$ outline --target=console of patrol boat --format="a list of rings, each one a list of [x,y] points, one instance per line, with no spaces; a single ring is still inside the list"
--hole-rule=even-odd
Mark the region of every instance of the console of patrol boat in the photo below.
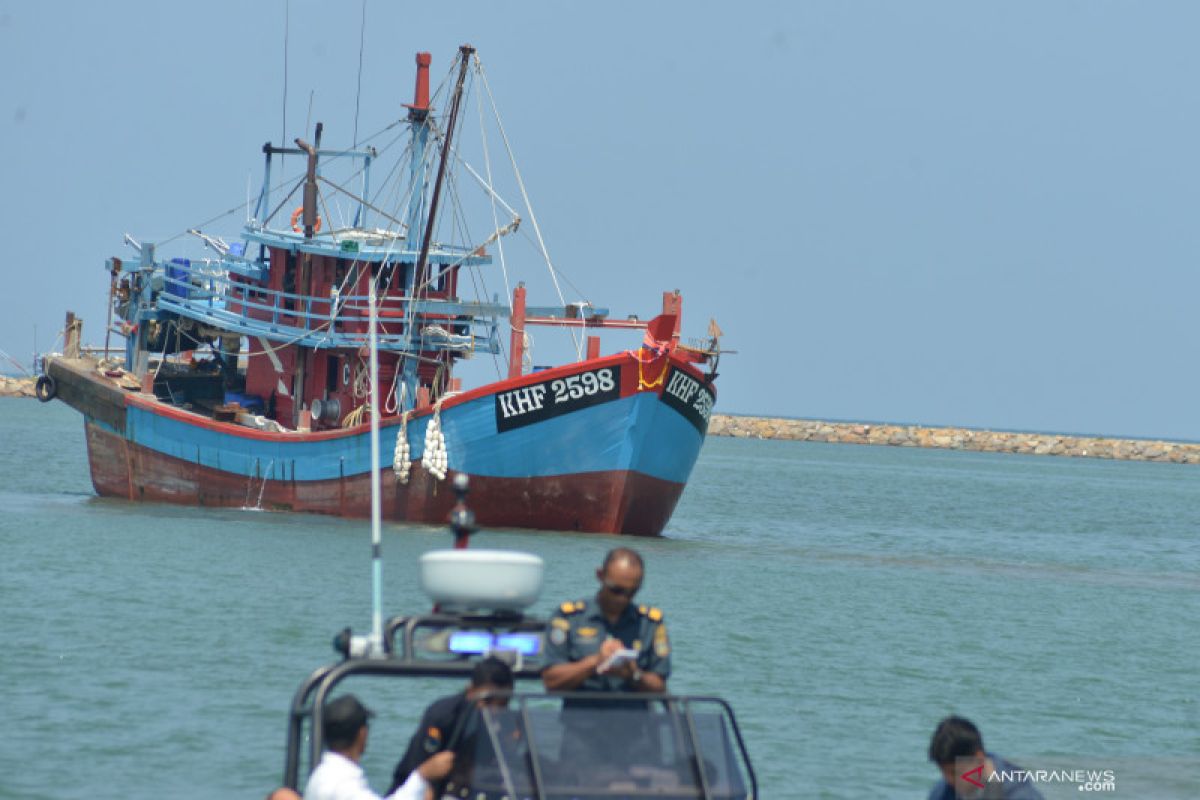
[[[732,709],[721,698],[628,693],[553,693],[517,691],[507,695],[507,706],[484,704],[446,738],[456,755],[454,769],[444,786],[442,798],[489,800],[526,798],[542,800],[638,800],[653,798],[699,798],[705,800],[751,800],[758,795],[755,775]],[[299,790],[323,750],[322,710],[339,682],[352,676],[455,678],[461,686],[479,659],[494,654],[510,663],[516,681],[538,681],[543,667],[545,620],[524,614],[541,591],[542,561],[537,556],[512,552],[458,549],[426,553],[421,560],[421,587],[436,605],[431,613],[395,617],[387,623],[381,649],[371,653],[367,639],[344,630],[333,643],[344,659],[315,671],[296,692],[290,710],[284,785]],[[459,513],[455,530],[461,547],[466,542],[469,513]]]

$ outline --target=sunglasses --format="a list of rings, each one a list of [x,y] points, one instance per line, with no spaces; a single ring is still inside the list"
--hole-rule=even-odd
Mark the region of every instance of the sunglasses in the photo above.
[[[628,597],[632,598],[639,590],[640,586],[634,587],[631,589],[604,582],[603,585],[604,589],[614,595],[620,597]]]

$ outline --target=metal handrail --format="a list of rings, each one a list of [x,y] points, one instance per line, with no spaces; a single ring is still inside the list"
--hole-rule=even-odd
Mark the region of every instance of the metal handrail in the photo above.
[[[227,298],[242,307],[242,319],[248,319],[244,309],[252,309],[272,313],[272,322],[276,322],[281,315],[317,321],[323,324],[330,320],[330,314],[336,302],[339,314],[345,311],[360,313],[365,317],[369,311],[368,295],[347,295],[336,298],[287,292],[235,281],[209,273],[199,272],[198,276],[215,285],[221,285],[222,289],[209,289],[191,283],[191,277],[182,278],[163,273],[164,283],[186,289],[186,294],[173,293],[182,300],[193,300],[210,301]],[[404,312],[410,304],[410,298],[386,296],[377,302],[382,312]],[[299,302],[304,305],[304,310],[282,308],[285,302]],[[253,295],[263,295],[274,301],[269,303],[258,302]],[[313,306],[326,308],[324,313],[313,312]],[[303,330],[313,330],[307,326]]]
[[[299,789],[299,763],[304,721],[310,719],[309,756],[310,770],[318,763],[323,749],[322,713],[327,699],[341,681],[351,676],[437,677],[464,678],[471,674],[475,663],[467,661],[444,663],[421,662],[389,656],[381,658],[353,658],[315,670],[301,685],[293,697],[288,720],[288,737],[283,780],[283,786]],[[507,694],[518,700],[523,713],[527,701],[548,699],[600,701],[617,703],[634,701],[663,703],[669,711],[682,702],[688,722],[688,737],[695,769],[703,773],[698,736],[690,708],[692,702],[712,703],[721,707],[732,729],[740,758],[750,784],[751,797],[758,797],[757,779],[731,705],[721,698],[710,696],[649,695],[644,693],[627,693],[550,692],[545,694]],[[529,680],[539,678],[538,671],[516,670],[513,678]],[[704,774],[700,776],[702,797],[708,800],[713,796]],[[540,771],[534,776],[536,795],[543,799],[544,793]]]
[[[331,338],[332,346],[356,346],[365,341],[366,332],[345,330],[346,326],[363,326],[369,313],[368,296],[350,295],[330,297],[297,294],[239,282],[228,277],[191,269],[184,265],[172,265],[182,274],[170,275],[164,270],[162,277],[166,286],[177,287],[177,291],[163,290],[159,295],[159,305],[185,315],[196,314],[214,323],[239,325],[246,331],[263,326],[270,326],[270,332],[278,333],[281,328],[288,328],[287,338],[321,335]],[[412,350],[450,348],[445,342],[407,334],[407,327],[415,318],[424,317],[434,324],[441,317],[454,318],[452,325],[470,325],[473,349],[492,352],[497,322],[493,317],[507,314],[507,307],[496,304],[476,304],[433,298],[413,299],[386,295],[381,302],[380,314],[394,318],[385,324],[401,324],[401,332],[381,335],[380,345],[387,349]],[[200,287],[191,282],[193,274],[209,285]],[[286,308],[293,303],[301,307]]]

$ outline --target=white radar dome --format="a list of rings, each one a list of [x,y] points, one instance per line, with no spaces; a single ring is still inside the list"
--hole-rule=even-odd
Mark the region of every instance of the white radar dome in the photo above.
[[[536,602],[542,586],[544,564],[541,558],[532,554],[506,551],[469,549],[430,551],[420,557],[420,588],[436,603],[445,610],[469,610],[520,611]]]

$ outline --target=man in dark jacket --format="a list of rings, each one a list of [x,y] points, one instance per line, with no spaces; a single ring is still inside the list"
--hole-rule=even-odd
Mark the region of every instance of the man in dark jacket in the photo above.
[[[499,658],[488,657],[475,664],[469,684],[465,691],[438,699],[427,707],[405,753],[394,770],[393,783],[389,793],[402,785],[414,769],[438,752],[460,749],[473,734],[478,724],[477,708],[482,704],[507,706],[507,695],[513,689],[513,677],[510,667]],[[440,796],[439,787],[435,786],[435,797]],[[484,697],[499,692],[499,697]]]
[[[929,749],[929,759],[937,765],[943,776],[931,790],[928,800],[1044,800],[1026,772],[1010,762],[994,754],[985,751],[980,732],[974,724],[962,717],[950,716],[941,721],[933,734]]]

